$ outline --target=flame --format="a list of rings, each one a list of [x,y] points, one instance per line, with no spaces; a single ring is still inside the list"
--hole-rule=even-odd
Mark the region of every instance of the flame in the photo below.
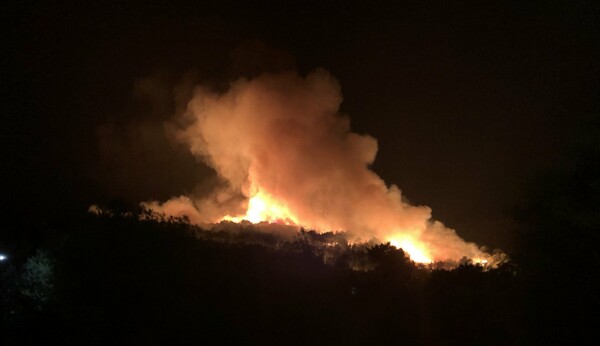
[[[263,222],[293,225],[302,225],[285,204],[264,191],[259,191],[250,198],[249,197],[247,210],[244,215],[233,216],[227,215],[221,221],[229,221],[238,223],[242,221],[247,221],[255,224]],[[427,250],[426,245],[408,236],[401,234],[388,239],[391,245],[404,250],[412,260],[418,263],[432,263],[433,261]]]
[[[415,206],[408,203],[397,186],[387,184],[370,168],[376,157],[378,147],[376,138],[351,132],[349,118],[338,111],[342,100],[339,83],[327,71],[320,69],[304,76],[291,72],[276,74],[265,74],[252,79],[241,79],[231,84],[229,90],[219,93],[212,92],[210,87],[200,85],[195,90],[184,111],[174,124],[186,124],[174,134],[177,140],[188,145],[191,153],[212,168],[227,185],[202,198],[185,196],[175,197],[162,204],[152,201],[144,204],[157,212],[175,216],[187,215],[194,223],[201,224],[223,221],[260,223],[264,222],[299,226],[320,232],[337,231],[348,232],[348,241],[361,242],[372,240],[386,241],[402,249],[416,262],[425,263],[448,259],[457,261],[467,256],[482,264],[490,257],[475,244],[464,241],[451,229],[432,219],[431,209],[426,206]],[[248,198],[245,212],[235,215],[230,210],[238,210],[240,193]]]
[[[407,236],[399,236],[387,239],[391,245],[404,250],[414,262],[421,263],[432,263],[433,261],[426,248],[425,244],[419,242]]]
[[[265,222],[292,225],[298,225],[299,223],[296,217],[291,212],[286,205],[263,191],[259,191],[248,200],[248,207],[245,215],[233,216],[227,215],[221,220],[235,222],[248,221],[252,223],[256,223]]]

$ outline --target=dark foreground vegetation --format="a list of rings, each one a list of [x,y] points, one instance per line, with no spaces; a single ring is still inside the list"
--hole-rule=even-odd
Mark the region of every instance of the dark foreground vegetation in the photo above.
[[[600,150],[590,150],[575,158],[572,165],[533,185],[527,200],[515,213],[521,226],[515,261],[490,270],[463,260],[455,270],[421,267],[411,262],[402,251],[386,244],[350,246],[337,235],[302,232],[287,238],[281,234],[258,232],[251,228],[234,231],[204,231],[179,220],[167,222],[140,219],[135,213],[97,216],[89,214],[56,218],[53,223],[10,217],[5,220],[0,247],[10,257],[0,262],[0,345],[175,345],[194,344],[271,345],[477,345],[598,344],[596,320],[600,299],[596,282],[599,271],[598,242],[600,231]]]
[[[2,267],[2,340],[6,345],[29,344],[166,344],[170,345],[191,344],[415,344],[466,343],[481,344],[489,342],[512,343],[520,337],[520,319],[516,283],[517,269],[510,265],[487,271],[466,261],[454,271],[419,268],[406,257],[403,251],[386,244],[366,246],[331,245],[336,236],[302,232],[289,241],[281,241],[279,237],[249,230],[243,235],[232,236],[231,232],[210,232],[179,222],[140,221],[135,217],[88,215],[64,226],[61,236],[48,241],[53,244],[27,258],[14,258]]]
[[[581,138],[583,150],[574,151],[572,161],[529,185],[522,204],[513,212],[519,227],[513,261],[491,270],[463,260],[455,270],[414,265],[402,251],[386,244],[349,246],[338,235],[303,232],[290,236],[283,233],[265,233],[241,226],[237,231],[203,231],[177,219],[166,222],[139,219],[138,215],[117,213],[118,216],[68,215],[73,208],[61,208],[66,214],[35,218],[24,208],[3,215],[0,237],[0,251],[9,257],[0,261],[0,345],[175,345],[196,344],[285,345],[576,345],[600,343],[597,326],[600,297],[598,284],[600,232],[600,135]]]

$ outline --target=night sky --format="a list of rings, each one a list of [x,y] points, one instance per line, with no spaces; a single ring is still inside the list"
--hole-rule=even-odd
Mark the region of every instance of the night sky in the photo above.
[[[489,2],[444,2],[414,5],[397,3],[352,5],[343,1],[262,2],[199,1],[182,4],[151,2],[145,5],[98,2],[75,2],[63,5],[30,2],[13,6],[3,13],[5,43],[2,51],[9,62],[3,66],[3,123],[1,133],[5,192],[2,209],[15,217],[44,219],[73,210],[84,210],[93,203],[119,198],[134,203],[149,199],[164,199],[197,189],[198,177],[211,178],[211,170],[198,164],[192,156],[167,140],[161,126],[175,111],[171,90],[194,71],[196,80],[223,87],[238,77],[293,67],[302,74],[322,66],[340,81],[344,98],[341,111],[349,115],[353,131],[378,138],[379,150],[373,169],[389,184],[397,184],[412,203],[431,206],[434,218],[457,230],[464,239],[511,252],[515,229],[511,217],[530,179],[540,173],[565,163],[587,121],[598,113],[598,6],[591,1]],[[155,80],[160,86],[145,93],[143,86]]]

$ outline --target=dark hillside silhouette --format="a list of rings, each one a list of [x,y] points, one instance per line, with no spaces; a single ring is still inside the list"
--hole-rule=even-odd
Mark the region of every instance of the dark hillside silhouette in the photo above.
[[[100,216],[86,215],[62,225],[62,240],[45,253],[51,265],[53,287],[46,287],[48,299],[38,302],[6,286],[20,275],[16,269],[4,271],[3,292],[10,299],[3,309],[4,340],[6,345],[47,343],[86,344],[145,343],[156,344],[323,344],[357,345],[372,344],[437,344],[441,342],[476,344],[490,337],[510,343],[516,340],[518,333],[512,319],[502,318],[515,314],[513,268],[509,266],[487,271],[468,263],[454,271],[432,270],[417,266],[402,251],[388,244],[372,245],[325,244],[340,237],[333,234],[320,235],[310,231],[301,231],[292,241],[275,241],[251,237],[241,241],[229,234],[203,231],[180,220],[169,222],[141,221],[135,216]]]

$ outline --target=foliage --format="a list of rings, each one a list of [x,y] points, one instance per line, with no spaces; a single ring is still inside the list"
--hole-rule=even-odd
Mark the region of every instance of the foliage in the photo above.
[[[168,344],[333,344],[356,345],[362,344],[477,343],[489,336],[508,342],[516,340],[518,333],[509,316],[517,310],[513,295],[514,277],[503,268],[485,271],[468,263],[454,271],[434,270],[413,264],[403,251],[388,244],[370,245],[349,245],[340,234],[320,234],[304,230],[286,241],[276,237],[237,236],[221,231],[206,231],[190,225],[184,220],[165,222],[124,215],[85,216],[61,224],[62,240],[49,252],[40,252],[26,260],[21,268],[22,296],[46,304],[44,310],[16,311],[24,317],[12,319],[5,337],[6,345],[52,343],[90,344],[143,343]],[[470,335],[463,333],[466,321],[469,326]],[[37,329],[35,334],[27,333],[32,328]]]
[[[38,251],[35,255],[27,259],[21,271],[22,271],[19,282],[19,288],[22,295],[30,300],[36,309],[41,310],[48,302],[51,296],[54,285],[54,266],[48,253],[44,251]]]

